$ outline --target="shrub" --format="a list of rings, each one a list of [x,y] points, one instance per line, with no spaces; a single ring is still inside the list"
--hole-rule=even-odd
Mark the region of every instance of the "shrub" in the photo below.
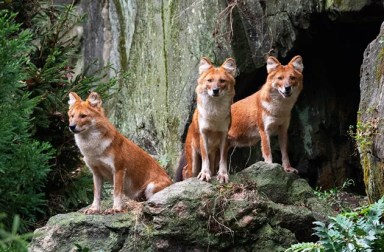
[[[33,111],[34,122],[33,127],[33,137],[40,141],[49,142],[54,150],[54,157],[50,161],[52,166],[46,185],[46,194],[48,198],[48,211],[50,216],[60,212],[64,212],[76,209],[89,203],[92,199],[92,177],[85,172],[81,171],[83,164],[73,136],[68,129],[67,111],[68,107],[68,93],[74,91],[85,97],[89,91],[93,90],[103,95],[103,101],[107,100],[107,93],[116,80],[114,79],[104,83],[103,81],[107,76],[108,67],[100,69],[95,72],[88,73],[89,65],[82,69],[75,65],[81,54],[81,38],[74,32],[81,23],[85,17],[76,13],[74,5],[54,5],[49,2],[32,0],[29,4],[30,8],[26,9],[22,1],[15,0],[12,4],[12,9],[19,11],[18,17],[22,15],[24,27],[30,29],[33,37],[33,49],[30,54],[30,63],[26,69],[27,73],[25,92],[29,92],[38,102]]]
[[[112,93],[110,88],[122,80],[119,75],[111,79],[107,76],[110,71],[110,66],[89,72],[92,66],[86,66],[82,69],[76,65],[81,53],[81,38],[74,33],[85,17],[76,13],[74,5],[55,5],[48,1],[29,1],[15,0],[0,6],[19,13],[14,18],[22,22],[21,27],[25,30],[29,30],[29,40],[25,44],[29,49],[24,53],[29,60],[23,69],[24,84],[20,86],[20,94],[27,94],[33,101],[32,115],[34,119],[28,128],[32,134],[32,138],[40,142],[47,142],[52,146],[53,156],[49,161],[51,168],[45,186],[45,194],[48,201],[48,215],[74,210],[92,202],[92,177],[89,172],[83,170],[84,166],[73,136],[68,129],[67,111],[68,92],[75,91],[84,98],[90,90],[101,93],[105,102]],[[121,75],[123,79],[127,76]]]
[[[329,217],[329,225],[319,221],[313,223],[316,225],[314,234],[319,237],[319,241],[316,243],[300,243],[291,246],[286,252],[309,251],[338,251],[368,251],[377,252],[384,251],[384,225],[383,221],[384,203],[384,196],[377,202],[369,206],[360,208],[355,211],[342,213],[334,217]]]
[[[14,251],[20,252],[27,251],[28,240],[32,237],[31,233],[22,234],[22,235],[18,234],[19,229],[20,225],[20,219],[18,215],[15,216],[13,220],[11,231],[7,231],[7,228],[3,225],[2,220],[7,216],[4,214],[0,214],[0,251],[5,251],[9,252]]]
[[[31,38],[31,34],[25,30],[20,32],[20,25],[15,23],[15,15],[4,11],[0,11],[0,125],[0,207],[1,211],[12,217],[17,214],[22,218],[21,229],[24,230],[35,221],[38,214],[43,212],[45,204],[43,189],[50,167],[48,162],[52,157],[51,146],[47,143],[34,140],[31,136],[31,127],[33,124],[33,119],[31,115],[40,97],[30,98],[30,93],[21,91],[25,86],[25,68],[29,65],[28,56],[31,50],[30,44]],[[6,227],[11,227],[11,222],[8,218],[4,223]]]

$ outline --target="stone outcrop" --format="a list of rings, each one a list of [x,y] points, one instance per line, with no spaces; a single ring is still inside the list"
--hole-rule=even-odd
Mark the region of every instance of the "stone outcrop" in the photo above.
[[[259,162],[242,171],[230,177],[231,182],[227,184],[207,183],[194,178],[174,184],[153,196],[148,202],[141,203],[133,202],[128,203],[128,212],[114,215],[85,215],[79,212],[58,215],[51,218],[45,226],[35,231],[35,237],[30,245],[29,251],[37,252],[62,251],[75,251],[75,248],[90,249],[90,251],[207,251],[227,251],[231,250],[242,251],[282,251],[298,241],[309,241],[313,239],[312,233],[313,221],[324,220],[325,216],[334,214],[330,208],[313,196],[313,191],[306,181],[293,174],[286,174],[280,165]]]
[[[364,174],[364,182],[366,186],[366,192],[371,202],[379,200],[384,194],[384,125],[383,119],[384,115],[384,28],[384,22],[376,39],[369,44],[364,53],[364,60],[361,69],[361,81],[360,83],[361,95],[358,118],[356,129],[355,137],[358,147]]]

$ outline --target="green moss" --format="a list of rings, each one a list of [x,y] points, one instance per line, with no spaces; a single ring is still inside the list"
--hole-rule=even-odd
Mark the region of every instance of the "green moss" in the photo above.
[[[75,213],[70,213],[66,215],[57,215],[53,217],[49,220],[49,224],[54,225],[64,226],[71,225],[74,223],[79,223],[87,219],[87,217],[89,217],[89,214],[88,216],[83,214],[82,213],[74,212]],[[70,216],[70,218],[67,217]]]
[[[381,198],[384,194],[384,162],[376,161],[374,157],[370,153],[366,153],[361,156],[361,164],[363,168],[364,176],[364,182],[369,202],[372,204]]]
[[[114,0],[114,3],[116,7],[116,10],[118,17],[120,31],[119,38],[119,48],[120,60],[121,68],[124,72],[128,70],[128,63],[126,47],[126,41],[125,39],[126,35],[125,33],[126,29],[125,18],[124,20],[123,10],[119,0]]]
[[[373,115],[377,113],[377,111],[375,108],[369,108],[365,111],[364,115],[370,119],[364,120],[362,118],[362,113],[358,111],[358,117],[356,127],[356,133],[351,128],[349,133],[354,139],[357,145],[359,151],[360,157],[360,162],[362,166],[364,175],[364,182],[368,199],[372,203],[380,199],[381,196],[384,195],[384,163],[378,160],[372,156],[373,150],[374,137],[378,134],[378,130],[381,119]]]
[[[382,46],[378,54],[377,60],[378,58],[378,60],[376,72],[376,78],[379,82],[380,78],[384,75],[384,46]],[[379,44],[382,45],[383,45],[384,41],[384,36],[381,36],[379,40]]]
[[[298,180],[294,180],[290,188],[291,189],[290,196],[291,202],[302,202],[309,198],[313,197],[314,195],[313,189],[312,189],[306,181],[307,180],[301,179],[296,179]]]
[[[273,227],[268,224],[265,224],[257,233],[257,241],[254,246],[253,250],[256,251],[264,252],[275,251],[285,251],[284,247],[283,247],[279,244],[284,244],[287,246],[292,243],[297,241],[296,240],[293,233],[286,229],[278,227]]]
[[[169,105],[168,94],[169,90],[168,73],[167,51],[167,45],[166,32],[167,34],[166,27],[166,8],[164,5],[164,3],[162,3],[161,13],[162,25],[162,31],[163,47],[162,45],[163,53],[163,57],[165,82],[164,85],[165,83],[165,113],[169,114]]]
[[[341,0],[326,0],[325,3],[325,9],[328,10],[336,10],[342,12],[358,11],[362,9],[364,6],[368,4],[368,1],[366,0],[355,0],[351,1]]]

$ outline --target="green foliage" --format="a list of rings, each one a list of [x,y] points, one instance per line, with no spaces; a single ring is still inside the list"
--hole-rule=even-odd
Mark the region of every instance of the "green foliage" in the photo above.
[[[43,189],[50,167],[48,162],[51,158],[52,154],[50,145],[46,143],[32,139],[30,131],[32,124],[31,114],[37,103],[38,97],[31,99],[29,92],[21,92],[26,84],[21,80],[25,79],[25,69],[29,63],[28,55],[31,50],[30,46],[31,34],[25,30],[20,32],[20,25],[15,23],[15,15],[4,11],[0,11],[0,125],[0,209],[9,216],[20,215],[21,219],[21,230],[24,230],[35,221],[38,214],[43,212],[45,204]],[[11,220],[8,219],[3,222],[6,227],[11,227]]]
[[[74,211],[78,210],[82,206],[88,205],[92,203],[93,195],[93,182],[91,173],[87,167],[83,167],[73,172],[69,182],[66,187],[61,190],[63,191],[57,191],[54,198],[51,199],[55,201],[51,203],[57,207],[51,210],[50,215],[56,214],[53,211],[65,212],[70,211]]]
[[[82,247],[81,245],[77,244],[75,244],[76,250],[74,251],[79,252],[88,252],[91,250],[87,247]]]
[[[325,200],[335,208],[339,210],[346,210],[344,206],[343,197],[343,193],[341,192],[345,191],[349,187],[354,185],[354,181],[351,179],[347,179],[343,184],[342,186],[331,188],[332,189],[322,191],[321,188],[317,188],[314,192],[315,196],[323,200]]]
[[[321,188],[316,188],[316,190],[314,192],[315,196],[322,199],[332,199],[337,200],[339,192],[342,191],[346,189],[352,185],[354,185],[354,181],[351,179],[347,179],[343,184],[342,186],[338,187],[331,188],[330,190],[321,191]]]
[[[51,160],[52,167],[47,184],[47,194],[49,202],[49,214],[77,209],[90,201],[92,194],[88,192],[93,189],[91,176],[80,178],[83,173],[76,173],[82,163],[73,135],[68,129],[67,111],[68,107],[68,93],[74,91],[84,98],[91,89],[102,94],[104,101],[107,97],[106,93],[114,83],[115,79],[103,84],[103,81],[107,76],[107,67],[91,73],[87,73],[88,69],[80,69],[76,64],[80,55],[80,39],[76,32],[77,27],[85,18],[77,13],[73,5],[53,5],[49,3],[34,3],[34,9],[24,16],[30,19],[24,23],[32,30],[34,47],[30,55],[30,63],[27,69],[27,78],[25,90],[38,99],[38,103],[33,112],[34,120],[34,137],[41,141],[49,142],[53,147],[55,151],[54,159]],[[76,68],[79,73],[75,73]]]
[[[364,155],[367,153],[371,152],[371,150],[373,142],[373,138],[377,133],[377,131],[380,119],[376,117],[370,119],[366,121],[362,121],[361,118],[361,112],[358,112],[358,119],[356,125],[356,130],[355,127],[351,125],[348,132],[349,136],[353,138],[355,141],[357,145],[360,155]],[[371,114],[378,111],[374,108],[371,108],[366,111],[367,114]]]
[[[328,225],[320,221],[314,222],[315,226],[315,234],[320,240],[316,243],[302,243],[293,245],[285,252],[302,251],[352,251],[373,251],[377,252],[384,251],[384,225],[383,221],[384,201],[384,196],[376,203],[369,206],[360,208],[355,211],[340,214],[335,217],[330,217]]]
[[[311,242],[307,242],[309,243],[301,243],[292,245],[290,248],[285,251],[286,252],[319,252],[324,251],[323,247],[319,244]]]
[[[18,234],[18,232],[20,225],[20,219],[18,215],[15,216],[13,220],[12,227],[10,232],[6,230],[6,228],[1,221],[1,220],[5,218],[7,216],[4,214],[0,214],[0,251],[15,251],[20,252],[27,251],[28,240],[32,237],[31,233],[22,234],[22,235]]]
[[[123,74],[115,78],[109,78],[110,66],[90,72],[91,66],[84,67],[77,65],[81,52],[81,37],[76,32],[78,26],[85,18],[77,13],[73,5],[53,5],[51,1],[29,1],[15,0],[0,6],[19,13],[11,17],[23,23],[9,28],[9,32],[2,29],[0,35],[1,65],[0,74],[0,112],[8,117],[0,117],[0,153],[0,164],[7,163],[0,166],[0,209],[11,216],[18,212],[24,221],[22,227],[29,225],[36,221],[36,214],[41,213],[40,218],[49,217],[42,213],[48,211],[49,215],[77,209],[89,203],[92,199],[92,177],[89,173],[79,172],[83,164],[72,134],[68,129],[67,110],[68,93],[74,91],[84,98],[90,90],[101,93],[104,103],[112,93],[110,89],[127,76]],[[33,140],[29,145],[22,146],[26,133]],[[45,199],[48,199],[48,209],[41,208],[46,204]],[[17,34],[22,43],[13,39]],[[3,89],[3,82],[5,87],[12,87],[15,89]],[[15,212],[16,201],[19,207]],[[15,72],[15,67],[23,65],[19,68]],[[16,166],[9,169],[10,164]],[[50,172],[47,160],[51,166]]]

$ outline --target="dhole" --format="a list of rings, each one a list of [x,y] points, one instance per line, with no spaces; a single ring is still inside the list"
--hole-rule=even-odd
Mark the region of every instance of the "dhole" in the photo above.
[[[268,74],[266,82],[258,92],[246,98],[235,103],[231,106],[232,124],[228,134],[229,142],[230,147],[238,147],[251,146],[255,144],[261,139],[261,144],[263,157],[266,162],[272,163],[272,157],[270,145],[270,135],[278,134],[280,148],[282,156],[282,164],[285,171],[290,172],[298,173],[297,170],[291,167],[287,151],[287,131],[290,123],[291,111],[303,87],[303,65],[301,56],[295,56],[287,65],[283,65],[274,57],[267,58],[267,70]]]
[[[104,114],[101,100],[99,94],[92,92],[89,96],[86,101],[82,101],[80,97],[75,93],[71,92],[69,95],[69,128],[74,134],[76,143],[84,157],[84,161],[91,170],[93,174],[94,190],[94,199],[91,207],[85,210],[85,214],[91,214],[100,213],[100,208],[101,190],[104,180],[113,181],[113,208],[107,210],[103,213],[108,214],[122,212],[123,202],[123,194],[133,199],[148,199],[155,193],[170,185],[171,181],[167,174],[156,162],[152,157],[117,131]]]
[[[194,113],[192,121],[187,134],[185,145],[185,155],[187,164],[182,171],[184,179],[197,175],[198,179],[209,181],[218,161],[219,163],[218,179],[221,183],[228,182],[227,165],[227,135],[231,120],[230,108],[235,94],[234,86],[235,84],[236,64],[234,60],[230,58],[225,61],[220,67],[215,67],[208,58],[202,58],[200,62],[198,84],[196,88],[197,100],[197,108]],[[219,157],[219,160],[214,158]]]

